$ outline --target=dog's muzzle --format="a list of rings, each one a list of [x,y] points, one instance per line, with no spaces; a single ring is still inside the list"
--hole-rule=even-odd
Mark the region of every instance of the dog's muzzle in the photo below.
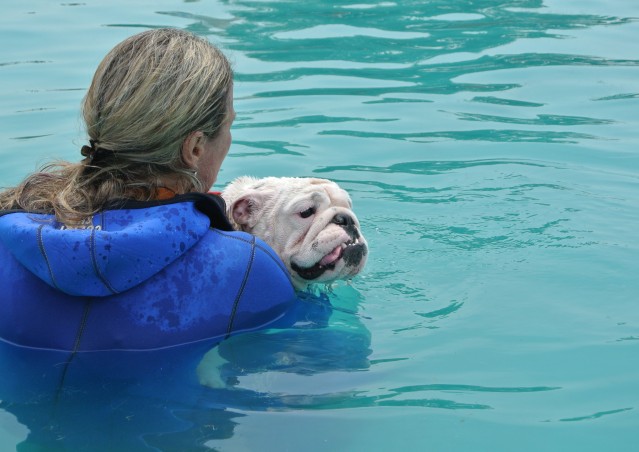
[[[323,275],[326,271],[334,270],[338,261],[343,260],[346,267],[357,267],[367,253],[367,248],[363,241],[359,241],[361,236],[352,217],[344,214],[336,214],[330,222],[343,228],[351,239],[334,249],[312,266],[305,268],[291,262],[291,268],[302,278],[306,280],[313,280],[318,278]]]

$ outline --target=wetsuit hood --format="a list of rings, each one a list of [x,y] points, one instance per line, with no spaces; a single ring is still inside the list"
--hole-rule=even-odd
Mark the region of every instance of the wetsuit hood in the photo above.
[[[233,230],[224,213],[224,202],[219,196],[200,194],[187,194],[165,201],[137,202],[121,202],[118,206],[95,215],[91,223],[80,229],[69,229],[56,221],[52,215],[15,211],[0,211],[0,239],[5,247],[24,267],[51,286],[69,295],[82,296],[106,296],[125,291],[140,284],[162,270],[191,249],[206,233],[210,227],[225,230]]]

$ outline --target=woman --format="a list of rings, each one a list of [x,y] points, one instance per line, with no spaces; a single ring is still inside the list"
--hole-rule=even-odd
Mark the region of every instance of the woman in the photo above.
[[[116,46],[99,65],[82,105],[90,143],[82,147],[83,160],[78,163],[58,163],[28,177],[19,185],[0,193],[0,279],[5,289],[0,297],[0,342],[31,350],[44,349],[62,353],[51,361],[59,365],[47,367],[47,360],[42,360],[43,371],[58,391],[75,377],[81,380],[84,370],[74,370],[73,362],[100,351],[158,350],[198,342],[204,349],[235,332],[261,328],[280,318],[294,303],[294,292],[284,265],[267,245],[247,234],[232,231],[221,198],[207,194],[230,147],[230,127],[235,115],[232,100],[232,71],[226,58],[209,42],[184,31],[163,28],[134,35]],[[116,370],[125,374],[134,371],[129,367]]]

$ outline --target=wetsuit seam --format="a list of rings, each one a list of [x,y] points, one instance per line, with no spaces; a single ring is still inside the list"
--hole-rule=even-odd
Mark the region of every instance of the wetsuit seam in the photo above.
[[[52,283],[56,289],[60,290],[58,285],[54,276],[53,270],[50,264],[44,245],[43,240],[42,231],[45,225],[40,225],[37,231],[37,239],[39,248],[41,253],[43,257],[49,273]]]
[[[228,325],[226,335],[227,339],[231,334],[233,329],[233,325],[239,304],[243,294],[249,277],[251,272],[252,265],[254,261],[255,257],[255,238],[250,242],[251,246],[251,253],[249,261],[247,264],[244,276],[233,305]]]
[[[55,397],[56,405],[63,389],[63,388],[70,365],[77,354],[79,350],[81,341],[88,319],[92,304],[92,299],[88,299],[85,304],[85,307],[83,313],[70,355],[65,363]]]
[[[113,294],[118,294],[119,292],[115,290],[100,270],[98,264],[95,249],[95,228],[91,230],[90,243],[90,252],[94,271],[97,276],[100,280],[105,286]]]

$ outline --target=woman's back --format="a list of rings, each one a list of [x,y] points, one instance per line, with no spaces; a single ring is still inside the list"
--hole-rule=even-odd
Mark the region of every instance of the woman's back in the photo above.
[[[24,346],[71,351],[150,349],[214,338],[222,339],[233,332],[258,328],[275,320],[285,312],[294,298],[294,292],[285,269],[272,250],[250,235],[231,231],[212,195],[189,194],[167,201],[132,203],[120,209],[107,211],[94,216],[93,223],[82,230],[62,228],[47,216],[24,213],[9,213],[0,217],[0,279],[7,286],[0,308],[0,338]]]

